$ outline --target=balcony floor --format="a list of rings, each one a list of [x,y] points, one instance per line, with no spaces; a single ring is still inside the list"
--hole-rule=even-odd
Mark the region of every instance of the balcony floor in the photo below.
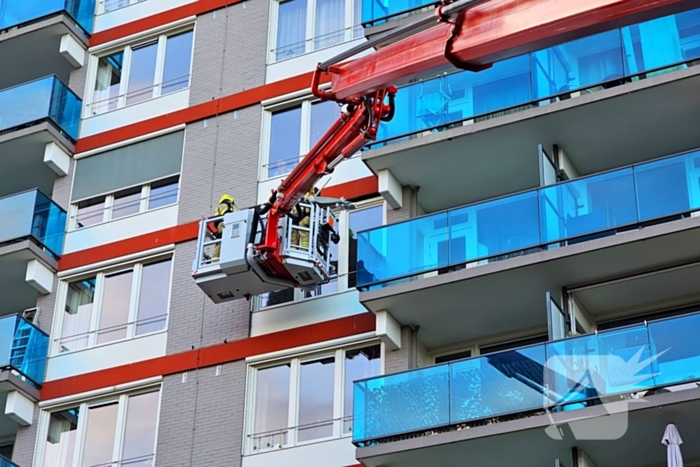
[[[429,349],[503,333],[532,328],[546,328],[546,291],[558,296],[562,288],[586,285],[678,265],[697,262],[700,257],[700,217],[693,217],[617,234],[560,248],[516,257],[479,266],[415,280],[360,293],[360,300],[367,309],[373,312],[387,310],[400,323],[420,326],[419,338]],[[687,269],[683,278],[693,290],[681,290],[682,282],[676,283],[676,289],[655,287],[652,291],[636,296],[640,300],[668,299],[663,293],[698,294],[698,287],[692,279],[692,269]],[[600,302],[605,300],[604,295],[592,296]],[[636,292],[632,289],[624,292],[635,297]],[[600,290],[598,294],[617,292]],[[602,308],[600,314],[611,310]]]
[[[48,196],[52,195],[56,173],[43,162],[46,144],[52,141],[60,145],[69,155],[73,153],[74,146],[49,121],[34,126],[0,135],[0,163],[3,169],[0,173],[0,197],[34,188],[38,188]]]
[[[69,80],[72,66],[59,52],[60,41],[63,34],[70,34],[87,48],[88,38],[75,26],[73,21],[64,14],[59,14],[52,17],[8,32],[0,36],[0,63],[7,64],[23,64],[19,66],[5,66],[0,77],[0,90],[52,74],[56,75],[66,84]]]
[[[552,419],[545,415],[426,436],[357,449],[356,456],[366,467],[451,467],[457,465],[485,467],[501,467],[515,465],[522,467],[554,466],[554,459],[560,459],[565,467],[572,466],[572,447],[579,447],[600,467],[666,467],[666,448],[661,443],[666,423],[675,423],[684,442],[680,448],[687,465],[698,465],[692,462],[700,460],[700,445],[694,441],[700,437],[700,426],[697,422],[700,411],[700,389],[689,389],[683,391],[661,394],[642,399],[649,402],[629,405],[629,417],[624,435],[614,440],[598,440],[574,439],[572,428],[591,433],[611,433],[611,417],[607,417],[603,405],[555,414]],[[554,440],[544,432],[553,420],[564,432],[563,440]]]
[[[581,175],[587,175],[692,149],[700,146],[700,134],[695,125],[700,117],[700,65],[547,105],[409,140],[363,152],[362,159],[374,173],[388,168],[402,185],[420,186],[419,202],[426,212],[434,212],[539,186],[538,143],[548,148],[557,143],[563,148]]]
[[[27,262],[37,258],[55,271],[57,267],[57,262],[46,255],[39,247],[29,240],[20,242],[0,247],[0,298],[0,316],[20,312],[25,309],[35,307],[38,294],[37,290],[25,281]]]

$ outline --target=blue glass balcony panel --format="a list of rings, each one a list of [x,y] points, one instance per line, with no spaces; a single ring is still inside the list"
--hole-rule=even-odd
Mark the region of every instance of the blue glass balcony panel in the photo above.
[[[446,267],[448,263],[447,241],[449,236],[448,215],[444,212],[389,226],[384,229],[364,232],[358,235],[358,270],[362,268],[368,272],[362,277],[358,277],[358,283],[365,279],[374,278],[374,282],[394,278],[411,275]]]
[[[605,231],[616,227],[635,223],[637,219],[634,185],[631,168],[629,168],[577,180],[544,188],[540,192],[541,232],[543,244]]]
[[[66,211],[60,207],[38,190],[32,190],[0,198],[0,243],[27,238],[33,238],[50,253],[56,257],[61,257],[67,216]]]
[[[638,202],[638,218],[642,221],[669,216],[693,210],[700,209],[700,150],[683,155],[664,159],[636,166],[634,170],[636,194]]]
[[[70,14],[83,29],[88,33],[92,32],[95,9],[95,0],[0,0],[0,30],[38,20],[49,15],[64,11]]]
[[[521,250],[538,245],[540,241],[538,218],[538,203],[537,190],[449,211],[448,215],[450,228],[449,251],[449,264],[454,265],[508,252]]]
[[[649,323],[649,331],[652,354],[656,358],[651,365],[655,373],[654,377],[657,386],[673,385],[700,379],[700,341],[697,337],[700,330],[700,313],[686,316]]]
[[[531,54],[532,68],[533,93],[537,99],[548,97],[622,78],[624,74],[623,56],[619,30],[610,31],[535,52]]]
[[[355,423],[353,433],[354,439],[368,439],[445,425],[450,422],[449,394],[449,365],[439,365],[416,371],[406,372],[359,382],[354,385],[354,417]]]
[[[491,354],[450,364],[450,423],[482,419],[505,414],[538,409],[543,407],[543,394],[534,387],[544,387],[545,348],[541,345]]]
[[[496,353],[392,375],[388,375],[355,382],[353,442],[357,442],[462,423],[543,409],[558,410],[573,410],[585,407],[589,401],[619,400],[614,396],[700,380],[700,312],[677,317]]]
[[[382,19],[397,15],[425,7],[431,5],[435,5],[438,3],[433,0],[362,0],[362,24],[370,23],[375,25],[383,23]]]
[[[70,89],[54,76],[49,76],[0,91],[0,131],[20,127],[44,120],[50,119],[73,140],[77,139],[80,120],[81,101]]]
[[[8,459],[0,455],[0,467],[19,467],[18,465],[12,462]]]
[[[4,371],[11,369],[17,372],[35,385],[41,386],[44,381],[49,341],[49,336],[17,314],[0,318],[0,368]]]

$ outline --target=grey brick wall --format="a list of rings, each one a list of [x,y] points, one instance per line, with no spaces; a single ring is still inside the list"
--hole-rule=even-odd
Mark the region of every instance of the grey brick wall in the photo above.
[[[182,373],[165,377],[163,384],[157,448],[156,467],[204,467],[219,466],[236,467],[241,465],[245,393],[246,365],[244,361],[221,365],[221,374],[216,376],[216,367],[204,368],[187,373],[187,381],[183,383]]]
[[[418,329],[407,326],[402,326],[401,331],[401,348],[397,350],[388,350],[383,344],[382,348],[384,353],[384,368],[385,374],[389,374],[404,371],[418,367]]]
[[[87,70],[88,56],[86,52],[85,61],[84,60],[85,65],[77,69],[72,70],[70,76],[69,83],[67,83],[70,89],[78,95],[83,100],[85,87],[87,76]]]
[[[32,466],[33,456],[37,432],[39,409],[37,405],[35,405],[32,425],[25,427],[18,427],[17,433],[13,450],[12,461],[18,465],[24,467]]]
[[[190,105],[197,104],[264,84],[265,80],[268,19],[270,1],[247,1],[202,15],[197,20],[193,69],[191,82]]]
[[[176,245],[174,258],[173,277],[169,315],[167,347],[167,354],[173,354],[197,348],[243,339],[249,337],[250,304],[245,299],[216,305],[197,286],[191,275],[191,266],[195,253],[196,241],[191,241]]]
[[[409,186],[402,186],[402,207],[396,210],[387,205],[386,204],[387,213],[386,214],[387,224],[391,224],[412,218],[418,216],[420,212],[420,209],[418,205],[418,191]]]

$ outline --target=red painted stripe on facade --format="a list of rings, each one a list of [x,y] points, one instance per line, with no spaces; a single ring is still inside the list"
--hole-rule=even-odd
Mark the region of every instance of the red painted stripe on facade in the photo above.
[[[217,115],[257,104],[264,100],[305,89],[310,87],[312,74],[311,72],[270,83],[211,101],[195,105],[179,111],[135,123],[118,128],[79,139],[75,146],[75,153],[80,153],[148,134],[185,123],[190,123]]]
[[[330,197],[338,198],[343,197],[348,200],[353,200],[365,198],[378,193],[378,179],[374,176],[367,177],[348,182],[343,183],[325,188],[322,191],[321,196]]]
[[[48,400],[140,380],[153,377],[180,373],[206,367],[238,361],[248,357],[327,341],[373,331],[375,330],[375,316],[368,312],[362,314],[338,319],[227,343],[134,363],[57,380],[46,382],[41,390],[40,400]]]
[[[99,45],[161,26],[192,16],[199,15],[231,5],[239,3],[242,0],[198,0],[193,3],[162,12],[122,25],[102,31],[94,33],[90,38],[89,44],[91,47]]]
[[[59,261],[58,270],[62,271],[127,255],[149,250],[161,246],[179,243],[197,238],[198,234],[199,222],[197,221],[134,237],[63,255]]]

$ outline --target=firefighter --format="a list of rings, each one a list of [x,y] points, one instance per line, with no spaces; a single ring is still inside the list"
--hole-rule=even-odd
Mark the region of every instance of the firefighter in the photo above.
[[[232,196],[228,194],[225,194],[220,197],[219,203],[215,210],[214,215],[216,217],[225,215],[227,213],[239,211]],[[214,239],[220,239],[222,235],[224,225],[222,219],[215,221],[215,231],[213,234]],[[221,242],[217,242],[214,246],[212,258],[212,262],[218,262],[219,260],[221,248]]]
[[[309,207],[297,205],[290,213],[289,216],[292,220],[294,226],[302,227],[308,229],[310,226],[311,218],[310,220],[311,211]],[[309,249],[309,231],[292,228],[291,239],[291,246],[303,249]],[[317,195],[319,191],[317,187],[311,187],[304,196],[302,202],[307,203],[311,202],[310,200],[313,196]]]

